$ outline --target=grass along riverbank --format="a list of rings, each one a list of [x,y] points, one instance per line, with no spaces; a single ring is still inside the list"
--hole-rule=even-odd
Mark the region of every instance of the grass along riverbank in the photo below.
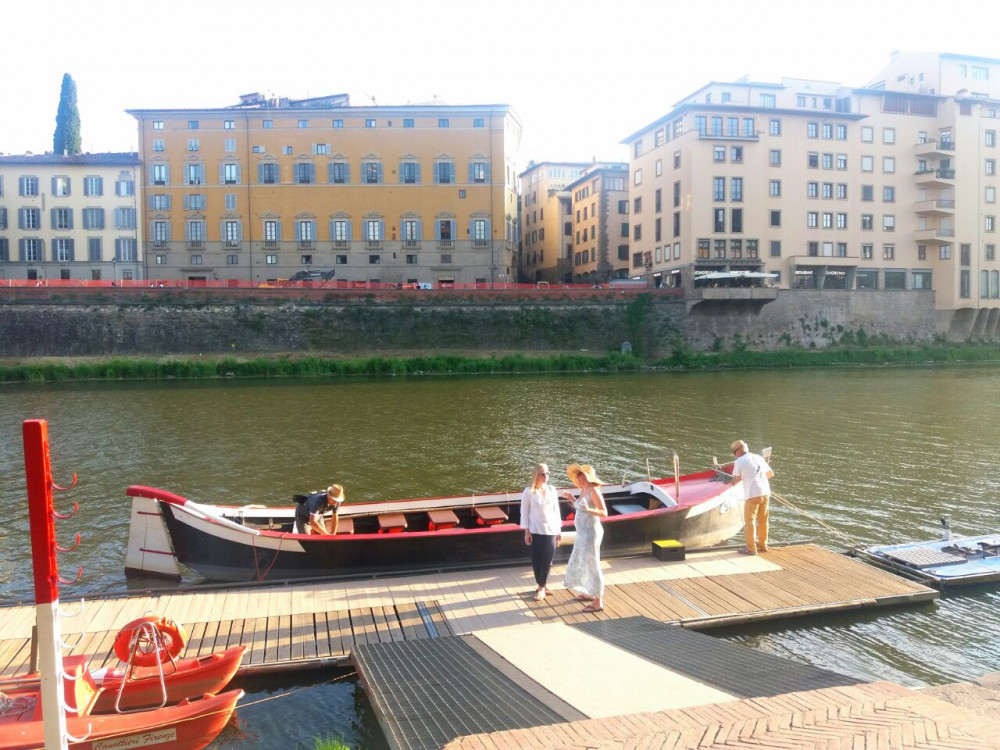
[[[453,374],[484,374],[639,371],[646,370],[699,371],[770,368],[990,363],[1000,361],[1000,347],[994,344],[974,344],[909,346],[883,345],[875,346],[811,350],[695,352],[678,348],[669,357],[648,361],[630,354],[567,353],[483,355],[476,354],[346,358],[329,356],[288,356],[232,357],[175,356],[162,358],[126,357],[28,361],[0,365],[0,383],[73,381],[78,380],[138,380],[240,378],[286,378]]]

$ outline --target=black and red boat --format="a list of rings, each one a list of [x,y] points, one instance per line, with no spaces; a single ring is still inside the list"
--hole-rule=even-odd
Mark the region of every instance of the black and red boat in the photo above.
[[[148,486],[130,486],[125,493],[134,498],[126,573],[180,578],[179,562],[209,580],[257,582],[311,578],[373,576],[522,563],[528,558],[519,521],[521,491],[469,496],[395,500],[342,505],[337,535],[305,535],[292,533],[295,507],[208,505]],[[603,557],[649,554],[652,540],[677,539],[689,549],[718,545],[734,536],[743,526],[743,488],[728,486],[717,469],[685,475],[602,486],[610,514],[604,521]],[[557,553],[557,560],[568,558],[573,529],[570,505],[563,501],[564,541]]]

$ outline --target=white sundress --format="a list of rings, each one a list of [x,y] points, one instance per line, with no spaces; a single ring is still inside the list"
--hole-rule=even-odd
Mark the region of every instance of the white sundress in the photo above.
[[[575,514],[574,521],[576,531],[576,538],[566,570],[564,583],[565,587],[589,596],[603,598],[604,592],[604,578],[600,563],[600,548],[603,537],[603,526],[599,517],[586,512],[582,509],[587,507],[586,499],[583,495],[574,503]]]

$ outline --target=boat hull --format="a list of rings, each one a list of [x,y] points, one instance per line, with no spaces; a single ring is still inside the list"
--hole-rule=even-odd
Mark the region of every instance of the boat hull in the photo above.
[[[212,742],[227,724],[243,691],[233,690],[215,696],[207,695],[192,701],[186,699],[177,705],[145,711],[123,714],[67,716],[67,730],[69,735],[82,740],[69,742],[69,747],[78,750],[106,750],[110,748],[168,747],[172,750],[199,750]],[[18,697],[36,696],[37,703],[33,714],[17,720],[0,724],[0,750],[29,750],[44,746],[44,732],[41,714],[41,698],[37,691],[24,691],[12,694]]]
[[[510,564],[524,564],[528,557],[522,529],[515,523],[503,523],[495,526],[386,534],[363,534],[331,536],[303,535],[265,531],[251,531],[231,522],[220,523],[202,513],[191,513],[184,505],[160,500],[159,505],[177,560],[207,579],[231,582],[255,582],[314,578],[380,576]],[[738,488],[727,488],[723,482],[702,489],[698,501],[634,513],[613,515],[604,520],[603,557],[650,554],[653,540],[676,539],[689,548],[711,547],[732,538],[743,526],[743,500]],[[556,561],[568,559],[574,525],[569,520],[563,524],[564,541],[557,551]],[[520,509],[510,502],[505,508],[511,516]],[[611,498],[616,488],[608,488]]]
[[[900,574],[940,588],[1000,583],[1000,534],[972,537],[957,537],[947,540],[920,541],[855,550],[854,554],[866,561]]]

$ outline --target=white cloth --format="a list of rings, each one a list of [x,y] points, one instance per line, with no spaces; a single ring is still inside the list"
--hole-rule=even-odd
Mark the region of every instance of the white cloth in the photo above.
[[[741,478],[744,489],[746,499],[768,496],[770,495],[770,487],[767,475],[771,470],[769,466],[762,456],[748,452],[736,459],[733,466],[732,475]]]
[[[546,483],[538,490],[527,486],[522,494],[520,517],[520,527],[533,534],[548,535],[557,535],[561,533],[562,523],[557,492],[550,484]]]

